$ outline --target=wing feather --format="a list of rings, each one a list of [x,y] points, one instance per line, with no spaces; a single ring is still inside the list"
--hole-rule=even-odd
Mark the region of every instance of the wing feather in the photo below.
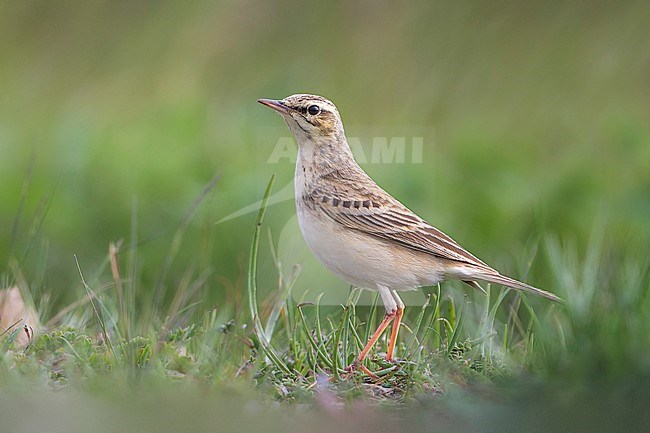
[[[340,173],[331,173],[320,179],[319,188],[308,193],[304,198],[310,201],[311,206],[318,208],[335,221],[349,228],[386,240],[396,242],[410,249],[426,253],[444,259],[461,262],[484,268],[492,269],[462,247],[450,237],[429,224],[381,189],[366,175],[366,182],[352,182],[348,179],[336,178]]]

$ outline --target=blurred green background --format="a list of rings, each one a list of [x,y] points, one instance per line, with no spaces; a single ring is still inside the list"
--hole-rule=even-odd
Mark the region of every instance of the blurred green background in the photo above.
[[[0,283],[29,289],[44,322],[78,299],[87,299],[72,255],[76,255],[93,290],[106,289],[103,301],[125,338],[158,352],[144,369],[118,357],[111,372],[89,368],[83,356],[111,364],[90,305],[83,304],[59,322],[90,335],[45,355],[36,348],[2,352],[0,417],[11,431],[128,430],[204,430],[223,428],[274,431],[333,430],[376,431],[390,428],[414,431],[514,431],[614,431],[634,423],[647,429],[648,359],[648,260],[650,249],[650,7],[647,1],[594,2],[514,1],[321,2],[265,1],[17,1],[0,1]],[[268,162],[272,153],[290,134],[279,116],[256,103],[257,98],[280,98],[298,92],[318,93],[336,102],[350,136],[423,138],[422,162],[361,164],[379,184],[494,267],[566,297],[568,304],[557,308],[534,298],[539,323],[511,374],[459,376],[437,357],[428,378],[443,385],[443,394],[429,388],[395,411],[355,402],[333,414],[323,401],[345,398],[318,389],[310,405],[264,405],[287,391],[252,371],[235,381],[235,371],[255,356],[246,341],[251,334],[243,291],[255,212],[222,220],[261,199],[270,176],[276,174],[275,192],[290,184],[294,169],[290,161]],[[164,346],[169,329],[190,323],[205,332],[178,356],[196,365],[184,379],[171,375]],[[271,206],[264,223],[278,249],[301,250],[295,227],[287,224],[294,212],[291,199]],[[279,285],[267,235],[263,232],[259,274],[262,315],[268,316],[269,296]],[[109,244],[122,240],[119,258],[126,293],[135,293],[137,301],[119,303],[107,259]],[[85,370],[60,371],[61,353],[75,352]],[[330,276],[315,288],[298,281],[313,297],[339,280]],[[220,177],[197,208],[194,203],[215,174]],[[466,333],[471,339],[483,336],[470,317]],[[518,299],[501,305],[499,315],[512,314]],[[482,314],[483,303],[469,300],[466,304]],[[412,325],[417,308],[409,308],[406,324]],[[198,313],[194,321],[184,320],[188,311]],[[42,393],[63,386],[68,392]],[[57,338],[43,335],[40,344]]]
[[[271,173],[278,175],[278,190],[292,179],[293,165],[266,163],[275,144],[289,133],[280,118],[255,102],[260,97],[279,98],[298,92],[320,93],[336,102],[348,130],[391,131],[408,136],[425,129],[422,164],[364,164],[364,168],[386,189],[491,264],[507,264],[549,232],[584,247],[598,222],[606,229],[610,254],[622,255],[631,244],[648,251],[650,206],[650,46],[647,27],[650,11],[647,2],[423,2],[407,5],[387,2],[135,1],[54,2],[46,1],[15,1],[0,3],[0,267],[9,283],[22,271],[34,293],[50,293],[54,308],[77,298],[81,286],[72,255],[78,255],[82,268],[102,281],[112,281],[105,263],[109,242],[124,239],[123,255],[137,247],[139,292],[151,291],[159,282],[175,231],[197,196],[217,171],[221,176],[191,222],[179,252],[161,284],[172,290],[191,266],[210,270],[201,295],[211,303],[239,296],[254,218],[252,213],[216,225],[218,220],[260,199]],[[275,235],[294,211],[290,200],[272,208],[266,221]],[[541,265],[531,269],[536,284],[548,283]],[[262,273],[273,276],[271,259],[262,259]],[[13,257],[18,267],[7,268]]]

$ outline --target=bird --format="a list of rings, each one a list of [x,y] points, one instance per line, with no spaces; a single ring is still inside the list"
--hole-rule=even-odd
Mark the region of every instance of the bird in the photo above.
[[[397,338],[405,307],[398,293],[434,285],[447,280],[459,280],[485,293],[478,281],[492,283],[541,296],[553,301],[562,301],[558,296],[501,274],[465,249],[450,237],[424,220],[379,186],[357,163],[348,144],[341,117],[336,106],[329,100],[321,96],[309,94],[295,94],[279,100],[259,98],[258,102],[278,112],[284,119],[298,144],[298,151],[294,182],[296,211],[300,229],[306,244],[321,263],[339,277],[353,286],[378,292],[386,310],[384,318],[365,346],[347,369],[352,372],[357,366],[370,375],[375,375],[362,364],[369,352],[387,328],[392,324],[385,360],[393,363]]]

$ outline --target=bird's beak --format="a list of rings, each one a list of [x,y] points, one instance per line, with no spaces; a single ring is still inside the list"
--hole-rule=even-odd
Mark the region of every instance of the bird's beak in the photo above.
[[[281,114],[285,114],[289,112],[289,108],[285,105],[279,100],[265,99],[259,99],[257,102],[266,106],[280,113]]]

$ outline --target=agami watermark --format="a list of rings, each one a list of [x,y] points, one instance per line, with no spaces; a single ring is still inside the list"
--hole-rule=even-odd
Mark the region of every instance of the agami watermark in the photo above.
[[[348,137],[348,143],[356,160],[360,164],[402,164],[406,163],[417,164],[422,164],[423,158],[424,137],[418,136],[411,137],[401,136],[388,137],[386,136],[373,136],[371,140],[369,148],[362,145],[362,139],[359,137]],[[297,159],[297,145],[293,137],[279,137],[276,143],[266,162],[269,164],[277,164],[286,161],[295,164]]]

